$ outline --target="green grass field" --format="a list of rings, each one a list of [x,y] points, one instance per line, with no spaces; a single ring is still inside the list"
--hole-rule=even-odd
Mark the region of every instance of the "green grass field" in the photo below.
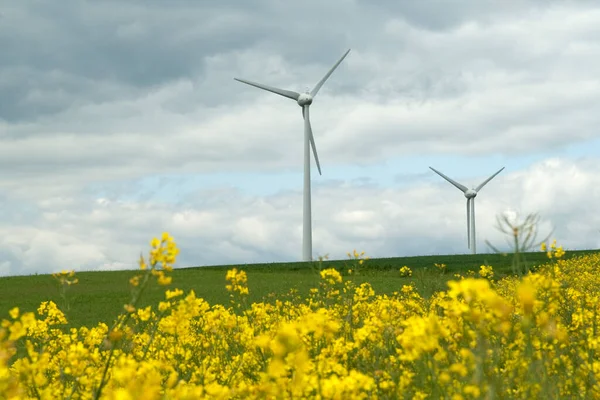
[[[228,269],[235,267],[247,271],[250,293],[248,301],[270,301],[274,298],[268,295],[282,296],[295,288],[300,295],[307,295],[310,288],[317,287],[319,282],[318,263],[278,263],[229,266],[182,268],[172,271],[173,283],[167,287],[152,284],[145,293],[141,305],[155,304],[164,299],[164,291],[168,288],[179,288],[186,292],[193,289],[198,297],[202,297],[211,304],[229,305],[229,295],[225,288],[225,274]],[[454,278],[453,274],[479,270],[479,265],[486,264],[493,266],[496,278],[511,274],[512,255],[505,256],[498,254],[478,254],[474,255],[445,255],[375,259],[366,261],[355,276],[347,277],[358,283],[369,282],[378,294],[391,293],[398,290],[405,284],[414,283],[421,295],[428,296],[436,291],[447,289],[446,282]],[[130,295],[129,279],[139,271],[86,272],[76,273],[80,283],[69,287],[68,296],[70,308],[66,314],[72,327],[96,325],[99,321],[110,324],[122,310]],[[11,307],[19,307],[22,312],[35,311],[42,301],[52,300],[63,309],[57,281],[50,275],[0,277],[0,319],[6,318]],[[322,268],[337,268],[343,272],[354,267],[354,260],[323,261]],[[545,252],[525,253],[528,263],[538,265],[548,262]],[[404,264],[414,270],[411,277],[401,277],[398,271]],[[600,250],[568,251],[565,258],[596,252]],[[434,262],[447,264],[447,272],[442,275],[434,266]]]

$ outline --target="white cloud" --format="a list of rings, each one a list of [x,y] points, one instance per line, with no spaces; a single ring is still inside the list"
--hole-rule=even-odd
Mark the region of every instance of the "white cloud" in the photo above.
[[[178,205],[152,202],[130,202],[75,198],[38,204],[44,210],[39,220],[19,227],[0,226],[3,239],[0,245],[0,253],[11,254],[11,263],[3,266],[4,274],[23,274],[64,269],[114,269],[134,266],[140,251],[147,253],[149,240],[167,230],[173,235],[181,248],[181,266],[296,260],[301,255],[301,192],[280,193],[266,198],[247,196],[235,191],[218,203],[206,203],[181,209]],[[399,188],[341,184],[323,184],[313,190],[313,249],[315,256],[329,254],[331,258],[345,258],[348,251],[363,250],[373,257],[466,252],[466,232],[465,199],[461,192],[437,176],[427,181]],[[600,164],[596,158],[575,162],[564,159],[551,159],[512,173],[502,173],[482,189],[475,201],[479,252],[487,250],[483,240],[489,239],[494,245],[504,246],[503,235],[497,231],[495,217],[508,209],[522,216],[536,211],[541,215],[540,240],[556,226],[555,238],[569,249],[594,248],[600,246],[600,219],[594,206],[600,195]],[[455,177],[459,182],[479,182],[487,176],[471,176],[467,178]],[[69,204],[69,211],[65,211],[64,204]]]

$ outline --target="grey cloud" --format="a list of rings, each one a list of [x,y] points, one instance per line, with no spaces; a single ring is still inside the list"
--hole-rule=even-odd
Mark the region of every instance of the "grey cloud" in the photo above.
[[[321,61],[323,53],[318,50],[335,46],[335,53],[343,50],[343,46],[332,45],[344,39],[340,32],[330,35],[316,29],[323,20],[318,18],[307,18],[312,11],[310,4],[303,4],[300,10],[290,6],[280,7],[277,2],[266,1],[249,4],[242,2],[227,5],[193,1],[129,3],[111,1],[98,3],[66,1],[58,5],[54,3],[22,3],[5,6],[3,12],[4,17],[0,24],[0,46],[3,50],[0,69],[5,71],[0,81],[1,118],[13,122],[26,120],[37,116],[53,114],[79,103],[104,101],[103,85],[120,85],[122,91],[113,94],[111,100],[122,99],[170,82],[185,79],[202,82],[209,78],[206,68],[212,57],[242,51],[249,48],[267,49],[272,53],[281,52],[293,64]],[[339,13],[330,8],[324,19],[339,17]],[[206,96],[200,104],[209,105],[211,96]],[[91,82],[98,83],[97,87],[89,88]],[[299,18],[298,12],[306,16]],[[47,101],[51,95],[54,101]]]
[[[1,69],[30,67],[29,76],[35,81],[23,86],[24,79],[4,88],[3,117],[12,121],[68,108],[75,98],[79,101],[102,101],[101,89],[87,90],[81,88],[81,80],[122,86],[122,92],[113,94],[113,99],[141,95],[140,90],[146,90],[175,81],[190,80],[209,88],[219,89],[233,102],[233,89],[226,86],[232,75],[227,73],[229,68],[248,68],[230,59],[230,65],[218,65],[223,73],[208,71],[215,58],[235,56],[250,49],[258,55],[280,54],[289,66],[304,67],[297,77],[306,84],[314,84],[314,73],[319,72],[349,45],[359,51],[384,51],[386,58],[394,59],[403,54],[401,61],[405,63],[407,53],[419,57],[427,56],[427,43],[422,43],[414,33],[421,31],[426,32],[440,21],[462,23],[484,17],[489,6],[478,6],[471,2],[457,1],[442,7],[440,2],[380,2],[376,5],[343,1],[327,3],[309,2],[282,5],[276,2],[262,1],[248,5],[240,1],[227,6],[194,2],[142,3],[105,2],[99,3],[62,2],[60,7],[50,3],[7,8],[5,22],[0,27],[0,43],[7,54]],[[511,41],[498,41],[484,34],[482,40],[477,41],[480,51],[487,51],[487,57],[504,57],[519,50]],[[424,85],[423,91],[445,79],[435,68],[430,72],[401,83],[396,94],[408,84]],[[468,44],[461,50],[453,46],[445,46],[443,62],[428,59],[447,70],[470,49]],[[53,105],[37,104],[26,95],[34,89],[43,91],[57,97]],[[210,97],[200,90],[192,103],[206,106],[223,98],[214,90],[210,90]],[[398,35],[389,34],[384,28],[396,19],[408,21],[407,30]],[[338,89],[348,88],[347,79],[331,82],[328,86]],[[519,11],[504,5],[493,9],[494,13]],[[53,71],[63,77],[45,76],[45,71]],[[419,63],[418,70],[423,71],[424,64]],[[65,81],[64,76],[72,78],[72,82]],[[400,40],[407,46],[397,46]],[[377,74],[377,79],[387,79]]]
[[[118,84],[122,86],[119,93],[113,93],[110,100],[131,96],[141,89],[149,90],[158,85],[184,78],[192,78],[202,73],[204,60],[208,55],[224,51],[242,48],[267,33],[247,15],[251,9],[221,10],[197,2],[173,3],[138,4],[117,2],[85,3],[71,1],[60,3],[23,3],[19,6],[8,7],[0,27],[0,46],[4,50],[0,64],[0,70],[7,71],[0,81],[2,111],[0,117],[10,121],[19,121],[36,116],[51,114],[68,108],[77,102],[101,102],[106,99],[101,86]],[[54,101],[50,105],[47,99],[39,96],[52,96]],[[92,82],[99,84],[89,87]]]

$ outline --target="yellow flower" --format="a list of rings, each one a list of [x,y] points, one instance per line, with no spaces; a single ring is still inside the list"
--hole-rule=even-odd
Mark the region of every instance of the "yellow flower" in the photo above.
[[[139,285],[140,277],[141,276],[133,276],[129,281],[132,286],[137,287]]]
[[[117,342],[121,340],[123,336],[123,331],[118,329],[115,329],[109,333],[109,340],[114,343],[115,342]]]
[[[464,393],[469,395],[475,398],[478,398],[480,395],[481,393],[480,388],[474,385],[468,385],[464,387]]]
[[[562,247],[563,246],[557,247],[556,242],[556,240],[553,240],[552,245],[551,243],[550,249],[547,249],[545,243],[543,243],[542,250],[542,251],[546,251],[547,257],[550,259],[554,258],[558,259],[564,256],[565,252]]]
[[[175,289],[173,290],[167,290],[165,293],[167,301],[168,300],[182,295],[183,293],[183,291],[179,289]]]
[[[18,307],[14,307],[9,311],[9,315],[10,315],[12,319],[17,319],[19,316],[19,309]]]
[[[163,285],[163,286],[171,284],[172,280],[172,277],[168,277],[163,274],[162,274],[158,276],[157,282],[159,285]]]
[[[451,376],[446,372],[441,372],[439,376],[440,383],[441,382],[445,384],[451,381]]]
[[[403,285],[401,289],[402,293],[407,294],[413,293],[414,291],[414,287],[411,285]]]
[[[139,265],[140,270],[145,270],[147,269],[147,265],[143,256],[144,255],[140,255],[140,258],[138,263]]]
[[[460,375],[458,376],[464,377],[468,374],[468,370],[466,366],[461,363],[455,363],[450,366],[449,370],[454,373]]]
[[[247,285],[247,276],[245,271],[240,270],[238,271],[236,267],[232,269],[227,271],[226,275],[226,279],[230,284],[226,285],[226,290],[233,293],[237,293],[241,295],[247,295],[249,292]]]
[[[133,400],[134,398],[129,392],[126,388],[120,388],[116,389],[112,398],[115,400]]]
[[[331,285],[342,282],[342,278],[340,274],[337,270],[333,268],[328,268],[330,269],[325,269],[321,271],[320,272],[321,279],[325,280],[325,281]]]
[[[492,266],[488,266],[482,265],[481,264],[479,274],[481,277],[491,279],[494,275],[494,274]]]
[[[139,309],[137,310],[137,314],[141,321],[148,321],[151,317],[151,307],[149,306],[143,309]]]
[[[11,325],[8,327],[10,334],[8,338],[8,340],[16,341],[17,340],[26,335],[27,333],[25,326],[19,321],[16,321]]]
[[[525,314],[527,315],[532,313],[535,300],[536,297],[535,288],[530,282],[524,282],[519,285],[517,292],[518,297],[521,304],[523,308]]]

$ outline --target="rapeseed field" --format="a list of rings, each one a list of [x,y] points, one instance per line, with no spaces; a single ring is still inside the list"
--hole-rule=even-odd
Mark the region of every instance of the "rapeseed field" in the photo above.
[[[231,268],[222,280],[231,297],[229,306],[211,305],[191,291],[165,289],[164,299],[154,306],[138,305],[149,283],[177,287],[170,274],[179,252],[172,237],[167,234],[152,241],[149,257],[139,259],[139,273],[130,280],[131,298],[113,324],[65,329],[66,315],[54,302],[43,302],[35,313],[22,313],[15,306],[0,324],[0,398],[13,399],[304,399],[467,399],[600,398],[600,273],[600,253],[562,260],[564,251],[554,243],[544,247],[549,262],[520,277],[494,279],[493,266],[483,265],[476,276],[455,276],[446,289],[423,299],[412,285],[405,285],[390,295],[378,295],[368,283],[355,284],[332,268],[320,270],[320,283],[305,297],[291,295],[271,303],[250,303],[246,272]],[[56,275],[64,288],[77,284],[77,275],[67,271]],[[364,254],[353,253],[358,266],[365,262]],[[443,263],[435,266],[443,273]],[[398,274],[408,274],[408,267]]]

